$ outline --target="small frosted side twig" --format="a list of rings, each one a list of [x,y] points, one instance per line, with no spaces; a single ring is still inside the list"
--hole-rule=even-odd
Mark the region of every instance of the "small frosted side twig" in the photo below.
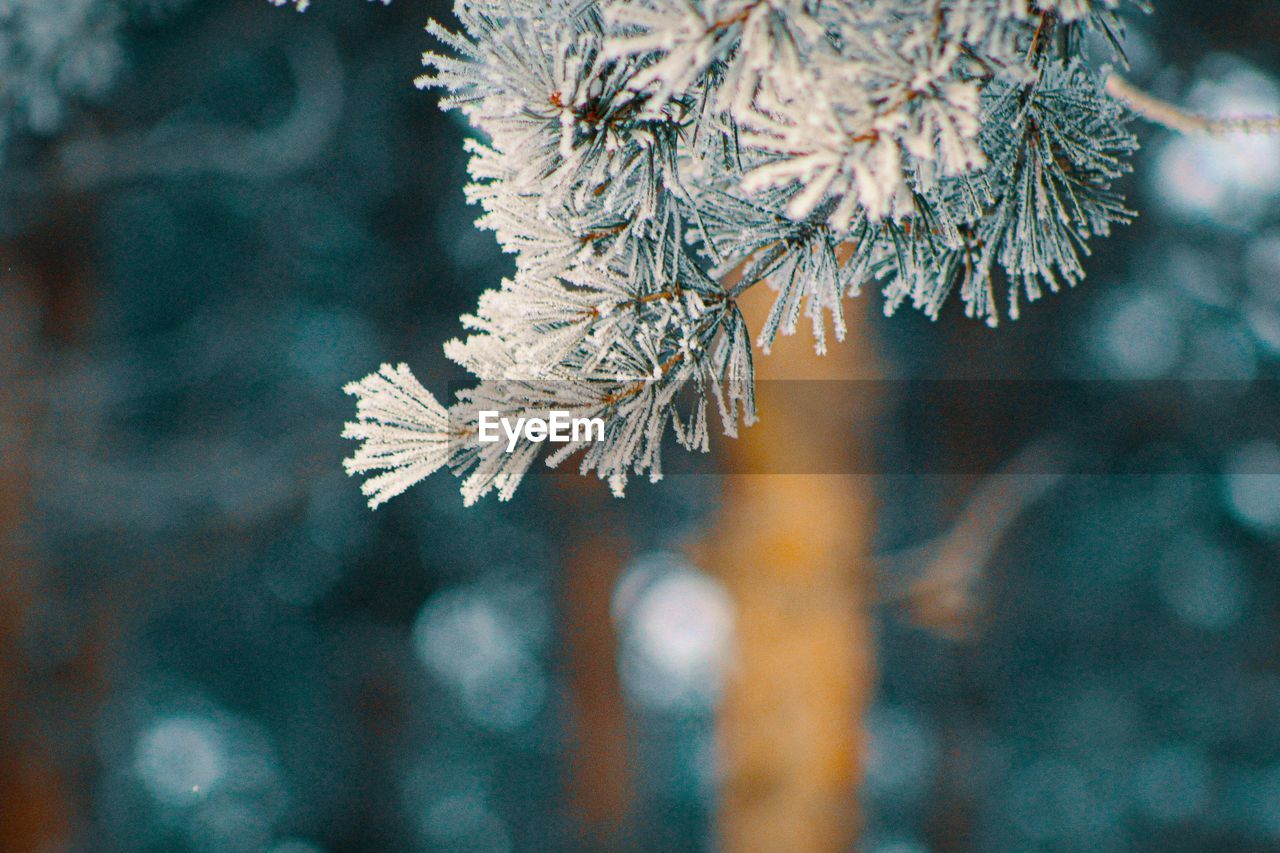
[[[1213,118],[1188,112],[1144,92],[1113,73],[1106,82],[1106,91],[1114,98],[1124,104],[1134,113],[1150,121],[1175,131],[1186,134],[1224,135],[1234,133],[1280,133],[1280,116],[1249,116]]]

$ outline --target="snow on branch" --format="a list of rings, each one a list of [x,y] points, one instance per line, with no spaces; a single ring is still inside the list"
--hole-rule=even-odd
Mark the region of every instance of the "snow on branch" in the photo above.
[[[557,410],[604,421],[603,438],[564,445],[544,457],[553,466],[571,457],[621,494],[630,476],[661,478],[664,435],[693,450],[707,451],[713,420],[729,436],[755,420],[752,341],[763,350],[807,320],[819,352],[844,335],[843,300],[874,284],[883,291],[887,312],[907,302],[935,318],[954,294],[968,314],[991,325],[1018,314],[1020,303],[1080,282],[1090,241],[1133,217],[1114,187],[1136,146],[1124,108],[1161,114],[1085,60],[1082,33],[1096,29],[1120,56],[1121,12],[1145,8],[1136,0],[604,0],[456,0],[457,32],[433,21],[428,28],[441,47],[425,55],[420,87],[441,89],[441,108],[459,111],[472,124],[469,200],[481,209],[478,220],[516,260],[516,273],[485,294],[444,352],[476,377],[478,385],[438,404],[405,372],[384,370],[352,386],[363,404],[346,434],[364,443],[347,465],[351,473],[378,473],[364,487],[376,504],[440,467],[459,475],[468,503],[491,491],[508,498],[542,449],[523,437],[509,447],[479,439],[483,411],[526,420]],[[775,304],[761,329],[748,330],[736,303],[742,292],[763,282],[775,292]]]

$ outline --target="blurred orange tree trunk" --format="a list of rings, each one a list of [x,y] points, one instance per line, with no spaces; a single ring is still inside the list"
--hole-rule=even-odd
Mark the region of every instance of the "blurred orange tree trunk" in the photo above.
[[[620,510],[598,481],[574,475],[555,478],[564,513],[561,542],[562,580],[561,604],[565,649],[568,665],[570,713],[573,719],[573,734],[568,755],[567,804],[582,849],[616,849],[622,843],[633,800],[626,711],[617,666],[618,641],[611,614],[612,593],[631,549],[620,537],[623,527]]]
[[[875,394],[870,381],[879,377],[875,353],[864,317],[849,316],[849,337],[819,358],[807,333],[778,340],[770,356],[756,358],[760,423],[742,431],[741,439],[720,443],[734,472],[784,471],[770,474],[734,473],[726,478],[721,518],[709,534],[705,557],[736,600],[738,611],[735,652],[717,725],[722,777],[717,829],[722,848],[731,851],[838,851],[852,848],[861,825],[856,802],[866,747],[861,723],[872,697],[875,669],[870,611],[871,545],[876,515],[873,476],[852,471],[869,471]],[[742,301],[751,328],[759,328],[772,294],[757,286]],[[848,307],[865,312],[870,301],[858,300]]]

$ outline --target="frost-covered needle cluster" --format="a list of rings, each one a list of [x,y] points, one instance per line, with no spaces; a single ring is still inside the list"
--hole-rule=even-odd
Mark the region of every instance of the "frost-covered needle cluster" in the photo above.
[[[544,417],[553,409],[606,420],[604,441],[559,446],[548,465],[575,455],[583,473],[594,471],[620,495],[630,475],[661,476],[660,449],[668,433],[689,449],[707,450],[712,420],[728,435],[754,420],[752,342],[736,297],[761,281],[777,292],[773,309],[753,340],[763,351],[806,318],[820,352],[845,333],[841,302],[871,281],[881,287],[889,313],[907,301],[934,318],[953,289],[969,314],[994,326],[1002,313],[1016,318],[1020,302],[1080,281],[1088,240],[1131,216],[1112,187],[1136,144],[1097,70],[1081,58],[1089,29],[1118,44],[1117,0],[461,0],[454,8],[462,29],[428,26],[445,48],[425,57],[432,70],[419,84],[444,89],[443,107],[460,110],[474,126],[468,196],[484,210],[478,222],[516,257],[517,273],[481,296],[477,311],[463,318],[469,336],[446,344],[446,354],[477,376],[478,384],[444,407],[402,367],[388,367],[346,388],[360,399],[357,417],[344,434],[364,443],[346,465],[350,473],[376,473],[363,486],[375,507],[440,467],[459,474],[467,503],[493,490],[508,498],[538,454],[539,445],[477,442],[477,412],[490,408],[511,417]]]

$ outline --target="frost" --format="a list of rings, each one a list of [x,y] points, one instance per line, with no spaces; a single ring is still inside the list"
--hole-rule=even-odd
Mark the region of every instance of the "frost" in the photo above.
[[[364,441],[359,451],[345,462],[348,473],[365,473],[381,470],[386,471],[367,480],[363,487],[372,508],[402,492],[412,484],[442,467],[447,462],[449,437],[447,413],[443,406],[417,381],[403,364],[394,367],[384,364],[378,372],[348,385],[344,390],[358,398],[357,421],[347,424],[343,436]]]
[[[428,26],[443,48],[426,56],[420,87],[443,89],[442,107],[461,111],[474,127],[467,197],[482,210],[477,223],[516,257],[516,270],[462,319],[467,337],[446,343],[445,352],[480,381],[446,407],[435,402],[407,372],[384,370],[354,385],[363,412],[347,434],[366,442],[347,466],[351,472],[383,471],[364,487],[377,503],[442,466],[460,476],[468,503],[491,491],[508,498],[538,456],[538,447],[476,442],[475,421],[481,407],[531,417],[555,408],[606,420],[605,440],[561,449],[546,460],[557,465],[571,456],[621,494],[631,475],[660,479],[662,439],[671,434],[686,448],[706,451],[713,421],[729,436],[755,419],[751,339],[767,352],[776,336],[810,325],[818,352],[846,333],[842,302],[872,282],[884,290],[887,311],[907,302],[935,318],[953,291],[970,314],[994,326],[1002,315],[1016,317],[1021,303],[1080,281],[1089,240],[1132,216],[1112,187],[1136,144],[1102,76],[1079,56],[1084,28],[1097,29],[1119,44],[1118,0],[858,0],[461,0],[454,5],[460,31]],[[764,327],[750,333],[736,303],[743,291],[763,282],[777,293]],[[408,410],[378,408],[394,398]]]

